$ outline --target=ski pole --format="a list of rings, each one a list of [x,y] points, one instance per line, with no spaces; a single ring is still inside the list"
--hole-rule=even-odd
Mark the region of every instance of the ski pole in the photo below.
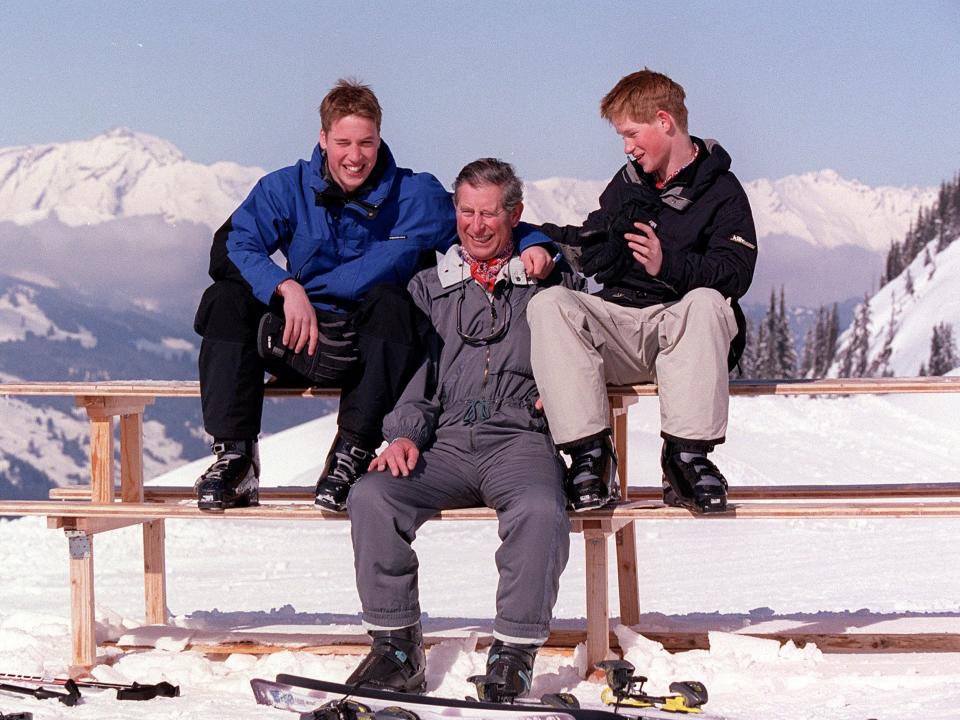
[[[46,678],[39,676],[0,673],[0,680],[9,681],[26,682],[39,685],[65,685],[70,681],[80,688],[109,689],[117,690],[119,700],[148,700],[157,697],[177,697],[180,693],[179,686],[175,686],[165,681],[153,684],[142,684],[135,682],[129,684],[104,682],[93,680],[74,680],[67,678]]]
[[[77,704],[81,697],[80,691],[76,684],[73,680],[69,680],[64,683],[67,693],[58,692],[41,687],[31,688],[4,683],[0,683],[0,691],[4,691],[32,696],[38,699],[55,699],[67,706],[73,706]]]

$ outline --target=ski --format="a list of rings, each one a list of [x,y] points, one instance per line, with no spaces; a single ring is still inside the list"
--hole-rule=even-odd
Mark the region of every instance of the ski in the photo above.
[[[457,718],[463,720],[482,720],[487,717],[496,720],[577,720],[572,715],[539,707],[530,712],[509,706],[497,706],[492,712],[480,703],[470,703],[462,707],[454,707],[445,702],[428,702],[437,698],[396,693],[382,693],[388,697],[368,697],[365,689],[352,694],[313,689],[287,683],[262,679],[252,679],[251,686],[257,703],[297,713],[302,720],[360,720],[375,719],[443,720],[447,718]],[[602,718],[619,718],[619,716],[606,713]]]
[[[657,707],[607,707],[600,703],[588,704],[579,702],[569,693],[550,694],[540,699],[524,698],[514,703],[492,703],[469,699],[443,698],[425,695],[412,695],[365,687],[355,688],[346,685],[286,674],[279,674],[275,682],[298,688],[305,688],[322,694],[313,696],[312,701],[328,702],[343,697],[350,697],[375,707],[398,705],[410,709],[419,714],[442,709],[445,716],[458,717],[450,712],[456,710],[462,713],[459,717],[477,718],[482,717],[512,719],[519,717],[566,720],[610,720],[626,718],[637,720],[661,720],[665,718],[676,718],[676,713]],[[703,714],[697,717],[709,717]]]

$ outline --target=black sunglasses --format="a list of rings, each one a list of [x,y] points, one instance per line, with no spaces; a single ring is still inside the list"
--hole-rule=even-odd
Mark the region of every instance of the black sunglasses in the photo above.
[[[495,291],[490,301],[491,314],[493,322],[493,328],[489,334],[483,335],[472,335],[464,332],[462,326],[462,306],[465,299],[465,283],[461,283],[457,305],[457,332],[461,339],[469,345],[482,346],[495,342],[505,335],[509,327],[512,317],[512,307],[509,300],[510,291],[513,284],[508,284],[503,296],[506,301],[503,322],[498,325],[498,315],[496,305],[497,294]]]

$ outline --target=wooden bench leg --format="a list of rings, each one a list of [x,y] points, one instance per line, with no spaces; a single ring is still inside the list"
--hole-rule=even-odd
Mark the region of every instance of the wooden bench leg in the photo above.
[[[616,545],[620,616],[621,623],[628,626],[639,625],[639,596],[636,557],[635,523],[631,522],[616,533]],[[618,398],[611,401],[611,426],[613,443],[618,456],[618,472],[622,497],[626,500],[628,492],[628,407],[633,401],[628,399]]]
[[[120,461],[121,497],[124,502],[143,502],[143,470],[142,466],[143,450],[143,418],[142,413],[133,413],[120,415]]]
[[[168,624],[165,570],[165,526],[163,518],[143,524],[145,620],[147,624]]]
[[[619,594],[620,622],[625,625],[632,627],[638,625],[640,621],[638,581],[636,557],[635,521],[630,523],[615,533],[616,542],[617,564]]]
[[[69,566],[71,603],[73,665],[80,668],[90,668],[96,664],[95,614],[93,545],[93,536],[83,531],[69,530],[65,532],[68,540],[70,557]]]
[[[588,675],[597,663],[607,658],[610,651],[609,642],[609,617],[607,556],[607,534],[601,530],[584,529],[585,555]]]
[[[94,503],[111,503],[114,498],[114,461],[113,418],[109,416],[103,417],[91,417],[90,422],[91,435],[90,442],[91,476],[91,498]]]

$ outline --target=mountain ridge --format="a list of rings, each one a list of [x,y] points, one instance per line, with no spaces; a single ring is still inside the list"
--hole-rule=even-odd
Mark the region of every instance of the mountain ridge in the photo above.
[[[124,217],[156,214],[170,223],[191,220],[215,229],[225,220],[265,170],[226,161],[205,165],[190,161],[171,141],[119,126],[90,139],[40,145],[0,148],[0,220],[25,226],[53,216],[66,225],[90,225]],[[933,203],[937,188],[879,186],[872,188],[856,180],[844,178],[830,168],[774,179],[761,178],[743,183],[753,208],[759,237],[790,236],[826,249],[851,244],[877,252],[886,251],[891,240],[901,240],[919,208]],[[607,181],[556,176],[526,182],[525,219],[536,223],[548,220],[560,224],[578,224],[595,207]]]

